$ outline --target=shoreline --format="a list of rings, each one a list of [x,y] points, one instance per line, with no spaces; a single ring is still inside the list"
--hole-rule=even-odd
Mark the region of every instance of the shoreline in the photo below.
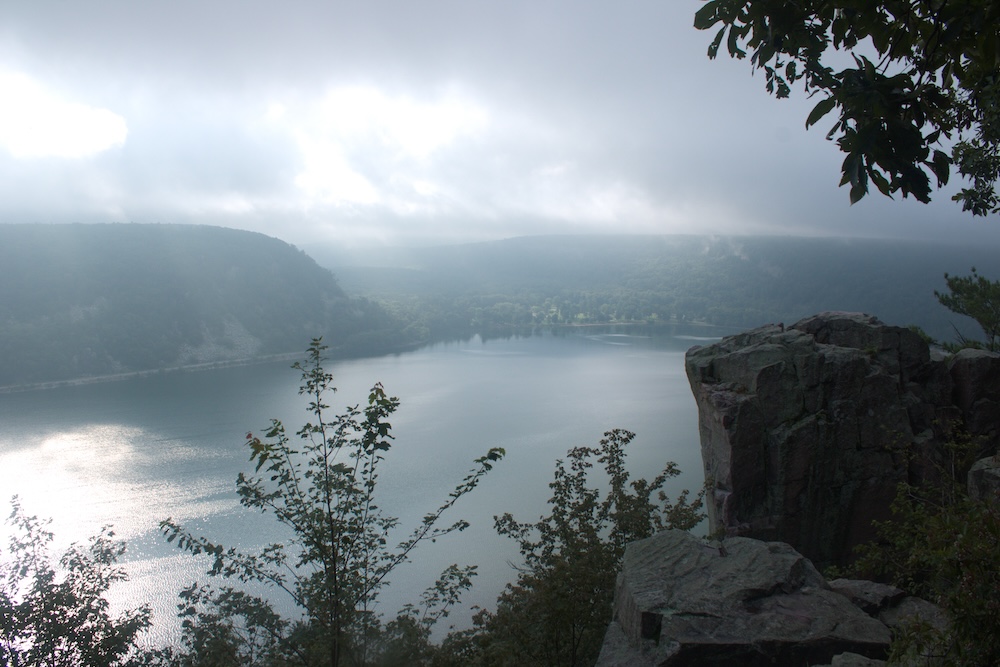
[[[105,375],[75,378],[17,385],[0,386],[0,394],[8,394],[32,391],[82,386],[112,382],[139,377],[145,377],[161,374],[183,372],[196,372],[260,364],[279,361],[293,361],[300,357],[302,353],[285,353],[259,357],[217,361],[127,372]]]
[[[284,361],[300,361],[304,352],[288,352],[255,357],[188,364],[163,368],[132,371],[103,375],[55,380],[25,384],[0,386],[0,395],[99,384],[166,373],[206,371]],[[578,323],[574,322],[506,328],[502,331],[481,331],[470,333],[458,338],[471,338],[477,335],[484,337],[500,335],[519,335],[523,332],[539,328],[552,330],[609,327],[631,327],[642,326],[658,328],[682,326],[698,328],[731,329],[725,326],[699,322],[658,322],[634,321],[600,323],[596,322]],[[447,341],[443,339],[417,342],[404,345],[397,345],[387,350],[365,352],[352,354],[339,350],[330,349],[329,359],[377,357],[388,354],[399,354]]]

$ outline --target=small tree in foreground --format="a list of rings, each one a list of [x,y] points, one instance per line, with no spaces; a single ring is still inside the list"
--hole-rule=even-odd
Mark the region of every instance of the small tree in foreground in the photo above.
[[[970,276],[956,276],[944,275],[949,293],[934,292],[940,303],[955,313],[967,316],[975,320],[983,330],[986,336],[986,347],[991,351],[1000,351],[1000,281],[991,281],[978,274],[974,266]],[[959,343],[966,343],[963,338]]]
[[[160,524],[167,538],[193,554],[206,553],[214,559],[209,575],[261,583],[287,593],[304,615],[300,621],[281,620],[266,600],[229,587],[218,590],[195,585],[184,592],[181,607],[187,652],[177,664],[359,666],[378,662],[378,651],[401,650],[397,644],[386,641],[375,603],[390,574],[408,559],[416,545],[468,527],[462,519],[441,528],[438,521],[461,497],[472,491],[505,452],[499,448],[490,449],[437,509],[424,516],[423,521],[395,546],[389,545],[399,520],[383,513],[376,500],[379,467],[393,440],[388,420],[400,404],[377,383],[371,390],[365,407],[354,406],[331,418],[325,396],[334,391],[332,376],[323,367],[325,346],[315,338],[308,349],[306,362],[293,365],[303,374],[299,393],[309,397],[308,411],[315,417],[296,433],[302,447],[296,447],[280,421],[273,420],[263,439],[248,433],[247,443],[256,468],[254,475],[240,474],[236,484],[242,506],[270,514],[291,531],[287,544],[273,544],[252,555],[194,536],[169,519]],[[408,642],[426,643],[430,625],[443,616],[471,582],[476,567],[450,567],[424,597],[421,605],[406,608],[389,629]]]
[[[925,619],[914,619],[897,634],[892,645],[891,664],[936,664],[969,667],[1000,664],[1000,550],[1000,498],[973,499],[967,494],[966,479],[969,469],[980,453],[979,443],[967,437],[957,437],[944,451],[944,461],[938,468],[940,482],[918,487],[901,483],[892,506],[893,518],[876,524],[878,540],[859,549],[859,559],[853,567],[855,575],[888,581],[908,592],[941,605],[947,624],[939,627]]]
[[[91,537],[87,546],[72,544],[55,565],[51,560],[49,550],[53,535],[37,517],[26,516],[15,496],[9,521],[15,531],[10,539],[9,551],[0,562],[0,665],[8,667],[120,667],[142,664],[150,657],[136,649],[136,639],[150,624],[150,609],[146,606],[124,611],[118,616],[112,615],[106,595],[112,585],[128,578],[117,562],[125,550],[125,542],[117,541],[109,527],[104,527],[97,536]]]
[[[455,665],[526,665],[573,666],[592,665],[596,660],[611,616],[615,581],[627,543],[668,528],[690,530],[702,521],[703,492],[690,501],[687,489],[672,503],[662,489],[667,481],[681,473],[672,461],[652,482],[644,479],[629,481],[624,450],[635,434],[618,429],[606,433],[598,448],[579,447],[568,450],[567,461],[557,461],[550,502],[551,513],[535,522],[517,522],[510,513],[496,518],[497,532],[517,540],[524,563],[514,584],[509,584],[499,599],[496,612],[480,612],[476,619],[477,629],[449,636],[443,647],[445,653],[451,652]],[[589,476],[596,459],[607,475],[606,485],[592,486]]]

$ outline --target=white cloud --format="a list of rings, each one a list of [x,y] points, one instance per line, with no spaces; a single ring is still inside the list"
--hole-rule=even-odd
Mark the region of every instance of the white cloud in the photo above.
[[[335,87],[317,102],[298,104],[271,103],[266,116],[269,121],[287,126],[302,156],[302,170],[294,179],[308,207],[320,204],[339,206],[387,204],[398,210],[423,209],[421,199],[433,196],[437,189],[431,186],[435,157],[461,139],[476,135],[487,127],[489,116],[483,107],[452,91],[428,102],[403,95],[391,95],[372,85]]]
[[[0,145],[16,159],[51,157],[75,159],[87,157],[124,144],[128,131],[124,118],[108,110],[64,99],[38,82],[19,72],[0,71],[0,89],[3,93],[4,102],[0,109]]]
[[[319,112],[323,131],[352,141],[363,140],[367,143],[379,143],[394,151],[395,157],[424,159],[464,135],[475,133],[486,124],[487,114],[481,107],[454,94],[445,95],[442,99],[431,102],[418,101],[406,96],[391,96],[372,86],[348,86],[331,90],[320,104]]]
[[[377,189],[365,176],[353,169],[337,142],[326,139],[315,139],[300,133],[298,140],[304,163],[304,170],[295,178],[295,183],[303,192],[307,199],[307,207],[310,203],[345,204],[374,204],[380,199]]]
[[[1000,226],[964,217],[942,191],[930,207],[870,198],[852,208],[839,182],[840,153],[819,128],[807,132],[802,125],[814,102],[798,91],[778,104],[744,63],[704,57],[711,35],[691,28],[700,0],[575,1],[493,3],[441,2],[332,3],[308,0],[292,3],[218,1],[59,3],[39,1],[0,3],[0,213],[3,220],[186,221],[254,229],[296,242],[335,230],[336,236],[452,241],[568,231],[841,233],[926,238],[976,237],[1000,243]]]

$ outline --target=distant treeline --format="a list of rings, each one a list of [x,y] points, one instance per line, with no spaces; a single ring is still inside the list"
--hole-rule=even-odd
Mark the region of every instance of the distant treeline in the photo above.
[[[115,225],[0,225],[0,388],[204,363],[227,362],[300,352],[313,337],[322,335],[334,354],[354,356],[389,352],[424,343],[474,335],[504,335],[531,328],[578,324],[649,324],[704,323],[734,329],[795,320],[827,309],[871,312],[890,324],[919,326],[936,339],[952,340],[957,326],[965,336],[979,337],[976,325],[938,305],[933,292],[945,288],[943,273],[967,274],[974,265],[985,277],[1000,278],[1000,260],[990,248],[963,248],[903,242],[753,237],[631,236],[568,236],[526,237],[479,244],[368,252],[361,261],[346,254],[312,250],[337,276],[292,245],[260,234],[205,226],[119,224]]]
[[[170,225],[2,225],[0,232],[0,387],[155,369],[189,364],[235,360],[302,351],[313,336],[324,335],[344,355],[384,350],[403,342],[397,337],[402,328],[384,309],[368,300],[348,298],[329,271],[292,246],[260,234],[214,227]]]
[[[827,309],[873,313],[889,324],[918,326],[937,339],[952,340],[956,327],[975,338],[979,333],[974,323],[943,308],[932,293],[945,287],[943,273],[967,274],[974,265],[986,276],[1000,277],[1000,260],[994,250],[896,241],[747,237],[622,236],[525,237],[479,244],[388,251],[368,256],[365,264],[343,253],[336,257],[312,250],[321,261],[336,262],[335,272],[347,291],[377,300],[408,324],[410,336],[431,340],[476,332],[559,324],[700,322],[743,329],[771,322],[791,322]]]

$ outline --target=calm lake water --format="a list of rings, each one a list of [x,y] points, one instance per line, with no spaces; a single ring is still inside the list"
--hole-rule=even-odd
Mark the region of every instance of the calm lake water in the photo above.
[[[510,511],[520,520],[535,520],[544,512],[555,461],[573,446],[596,445],[604,432],[619,426],[637,433],[627,457],[633,476],[652,477],[671,459],[686,473],[671,484],[670,494],[702,484],[696,409],[683,369],[684,350],[712,339],[704,330],[647,337],[634,331],[585,328],[530,336],[439,344],[404,354],[329,363],[339,391],[327,401],[339,413],[344,406],[365,402],[371,384],[379,382],[402,403],[392,422],[396,441],[386,460],[379,487],[382,508],[402,519],[399,540],[440,503],[471,467],[472,460],[496,445],[505,448],[508,456],[446,519],[468,518],[472,528],[419,549],[412,563],[398,570],[382,600],[387,613],[416,598],[449,563],[478,564],[480,574],[465,604],[492,607],[519,557],[514,543],[495,535],[492,516]],[[152,603],[156,625],[151,641],[166,641],[175,631],[176,592],[194,580],[206,581],[206,564],[180,552],[158,534],[157,523],[168,516],[219,542],[250,550],[281,538],[269,516],[247,514],[238,504],[233,484],[239,471],[252,472],[243,440],[248,431],[259,433],[278,417],[292,433],[307,419],[304,400],[298,396],[299,374],[284,362],[208,371],[165,373],[113,382],[0,395],[0,495],[5,501],[17,493],[27,513],[52,518],[57,548],[85,539],[107,523],[128,543],[129,582],[116,591],[117,604]],[[468,611],[448,619],[460,626],[468,624]],[[5,551],[10,527],[3,525],[0,546]]]

